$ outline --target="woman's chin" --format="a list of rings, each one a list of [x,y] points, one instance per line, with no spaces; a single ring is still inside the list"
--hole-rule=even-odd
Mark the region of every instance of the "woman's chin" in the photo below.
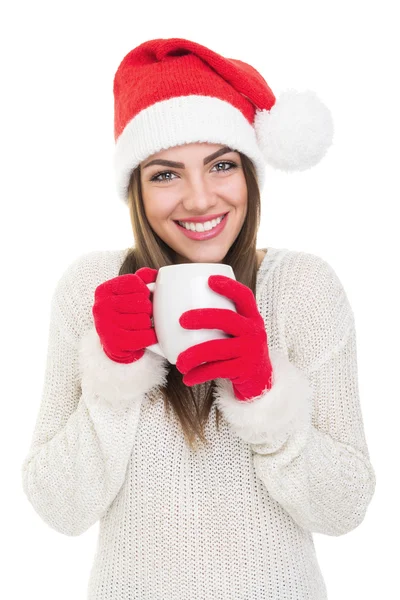
[[[176,254],[176,257],[179,262],[188,262],[221,263],[224,259],[226,253],[225,249],[220,248],[208,249],[204,248],[200,248],[189,252],[181,252]]]

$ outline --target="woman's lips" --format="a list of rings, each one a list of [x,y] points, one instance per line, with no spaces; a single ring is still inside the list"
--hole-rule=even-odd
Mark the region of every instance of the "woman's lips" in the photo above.
[[[182,226],[177,222],[175,222],[180,231],[187,237],[191,239],[198,240],[206,240],[212,238],[216,236],[224,229],[229,213],[227,213],[218,225],[212,229],[208,231],[200,232],[189,230]]]

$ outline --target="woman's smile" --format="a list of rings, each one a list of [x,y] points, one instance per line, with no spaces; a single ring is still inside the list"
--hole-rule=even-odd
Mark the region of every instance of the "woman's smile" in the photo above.
[[[204,223],[199,223],[189,222],[184,225],[178,221],[174,221],[184,235],[189,238],[195,240],[206,240],[217,236],[224,229],[228,216],[227,212],[223,217]]]

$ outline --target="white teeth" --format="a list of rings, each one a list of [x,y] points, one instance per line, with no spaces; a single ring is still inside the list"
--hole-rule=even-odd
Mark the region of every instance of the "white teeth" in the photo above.
[[[208,231],[212,229],[218,225],[226,215],[225,215],[212,220],[202,223],[184,222],[178,221],[179,224],[189,230],[200,232]]]

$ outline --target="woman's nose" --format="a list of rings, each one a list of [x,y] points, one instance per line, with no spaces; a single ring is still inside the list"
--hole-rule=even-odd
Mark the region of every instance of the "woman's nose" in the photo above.
[[[208,210],[215,206],[218,201],[214,190],[209,187],[203,182],[197,181],[189,186],[188,187],[184,199],[182,203],[188,213],[196,213],[205,214],[211,210]]]

